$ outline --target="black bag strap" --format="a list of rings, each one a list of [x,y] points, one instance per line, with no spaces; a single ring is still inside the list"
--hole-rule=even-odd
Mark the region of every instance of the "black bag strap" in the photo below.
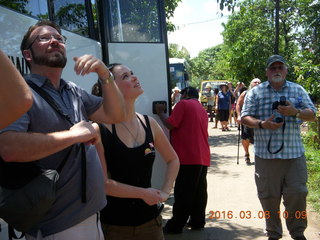
[[[62,116],[72,125],[74,125],[74,123],[72,123],[71,119],[68,115],[63,112],[59,106],[52,97],[48,94],[40,87],[34,83],[30,81],[27,81],[28,85],[40,95],[43,99],[47,101],[48,104]]]
[[[28,85],[42,97],[48,104],[62,116],[72,125],[74,125],[74,124],[69,116],[63,112],[59,106],[55,101],[48,93],[31,81],[27,81]],[[84,143],[81,143],[80,145],[82,157],[81,160],[81,171],[82,175],[81,179],[82,191],[81,197],[82,195],[82,202],[86,203],[86,155]],[[61,166],[61,171],[67,159],[71,151],[71,149],[67,156],[62,162],[56,171],[60,172],[58,170]]]

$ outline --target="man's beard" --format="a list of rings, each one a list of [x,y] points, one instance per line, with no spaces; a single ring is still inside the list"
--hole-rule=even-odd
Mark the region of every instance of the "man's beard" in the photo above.
[[[46,57],[48,56],[37,56],[31,47],[31,49],[33,62],[38,65],[42,65],[50,67],[59,68],[64,68],[67,62],[67,58],[61,53],[55,53],[54,56]]]
[[[274,76],[273,75],[271,81],[275,83],[278,83],[283,81],[282,75],[280,74],[278,74]]]

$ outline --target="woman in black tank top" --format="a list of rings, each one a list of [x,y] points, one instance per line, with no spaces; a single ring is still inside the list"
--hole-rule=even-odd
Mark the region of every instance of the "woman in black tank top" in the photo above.
[[[162,209],[164,200],[166,201],[172,188],[179,169],[179,162],[176,154],[158,123],[152,118],[135,112],[135,101],[143,92],[138,79],[128,67],[120,64],[114,64],[108,69],[113,73],[116,83],[124,97],[127,110],[127,116],[125,121],[117,124],[99,124],[101,135],[102,143],[98,144],[97,148],[105,174],[105,185],[108,201],[107,205],[101,212],[101,220],[104,233],[105,239],[110,240],[117,239],[164,239],[162,231],[162,219],[160,213]],[[155,150],[156,148],[167,164],[167,168],[163,185],[161,189],[156,189],[151,187],[151,183],[152,169],[155,157]],[[93,88],[93,94],[100,95],[104,84],[97,83]]]

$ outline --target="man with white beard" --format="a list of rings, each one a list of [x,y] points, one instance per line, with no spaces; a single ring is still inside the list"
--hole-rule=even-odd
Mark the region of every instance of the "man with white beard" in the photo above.
[[[288,71],[285,59],[282,56],[274,55],[268,58],[266,70],[267,81],[260,84],[247,93],[241,114],[241,122],[249,127],[254,128],[255,172],[255,177],[258,195],[260,201],[263,209],[266,222],[266,234],[269,240],[276,240],[282,238],[282,230],[281,219],[285,220],[288,229],[292,238],[298,240],[305,240],[304,233],[307,226],[306,207],[307,185],[306,187],[307,176],[306,160],[300,134],[300,124],[304,121],[314,121],[316,110],[306,91],[300,85],[286,80],[286,76]],[[285,211],[280,211],[281,197],[285,207]]]

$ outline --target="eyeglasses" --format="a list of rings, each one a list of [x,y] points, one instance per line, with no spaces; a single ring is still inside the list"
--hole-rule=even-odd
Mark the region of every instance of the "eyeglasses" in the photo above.
[[[254,81],[253,83],[261,84],[260,83],[262,82],[258,81]]]
[[[38,41],[43,43],[47,43],[53,39],[51,38],[53,38],[59,42],[59,43],[64,44],[66,43],[67,38],[65,36],[59,35],[55,35],[49,34],[51,35],[38,35],[29,45],[26,49],[30,49],[32,45],[33,45],[36,40],[38,40]]]
[[[276,71],[277,70],[281,71],[285,69],[285,66],[273,66],[268,68],[272,71]]]

